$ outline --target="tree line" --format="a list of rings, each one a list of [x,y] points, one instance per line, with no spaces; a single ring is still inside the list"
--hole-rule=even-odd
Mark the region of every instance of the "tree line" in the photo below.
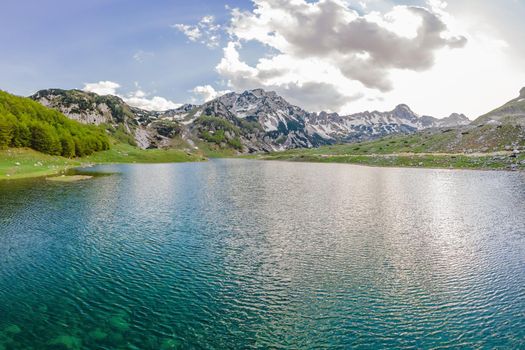
[[[0,150],[9,147],[28,147],[46,154],[63,156],[68,158],[85,156],[95,152],[109,149],[110,145],[109,139],[106,133],[102,128],[91,125],[85,125],[68,118],[58,111],[47,108],[30,99],[15,96],[0,90]]]

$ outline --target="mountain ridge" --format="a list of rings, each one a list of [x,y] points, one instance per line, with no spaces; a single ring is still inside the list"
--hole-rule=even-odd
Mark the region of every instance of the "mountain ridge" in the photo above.
[[[455,114],[443,119],[418,115],[405,104],[398,105],[390,112],[369,111],[347,115],[323,112],[313,113],[291,104],[275,92],[261,89],[247,90],[241,93],[231,92],[199,105],[186,104],[178,108],[164,111],[148,111],[130,106],[119,97],[110,95],[102,96],[80,90],[47,89],[40,91],[29,97],[48,107],[56,109],[73,119],[89,124],[107,124],[114,129],[127,134],[135,140],[136,145],[142,148],[158,148],[169,147],[172,137],[181,137],[191,145],[195,145],[195,141],[205,141],[213,144],[217,147],[233,147],[241,153],[266,152],[298,148],[309,148],[336,143],[373,139],[396,133],[407,134],[430,128],[451,127],[465,125],[471,122],[463,114]]]

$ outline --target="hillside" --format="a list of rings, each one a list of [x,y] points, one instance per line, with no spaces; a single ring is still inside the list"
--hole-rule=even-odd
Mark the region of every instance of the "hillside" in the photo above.
[[[420,167],[443,168],[496,169],[503,169],[512,170],[525,169],[525,128],[508,125],[499,126],[485,125],[487,126],[424,132],[408,135],[396,135],[385,137],[379,140],[325,146],[314,149],[302,149],[271,153],[267,155],[259,155],[259,159],[274,160],[283,160],[313,162],[346,163],[380,166]]]
[[[459,154],[490,153],[520,150],[525,148],[525,128],[508,125],[497,126],[486,125],[482,126],[472,126],[455,129],[448,129],[424,131],[409,135],[392,135],[377,140],[334,145],[311,150],[311,152],[318,153],[326,151],[330,154],[377,154],[410,153],[454,153]]]
[[[143,126],[149,124],[151,120],[157,117],[159,113],[146,111],[132,107],[127,104],[120,98],[116,96],[108,95],[101,96],[94,93],[77,90],[48,89],[40,91],[29,97],[47,107],[57,110],[65,115],[69,118],[84,124],[88,124],[99,125],[106,128],[115,138],[122,142],[137,146],[144,149],[149,148],[157,148],[161,146],[163,137],[153,129],[149,130]]]
[[[27,98],[19,97],[0,91],[0,148],[15,147],[15,148],[28,147],[46,154],[63,156],[69,158],[83,156],[96,152],[109,149],[110,144],[109,139],[103,129],[92,125],[83,125],[76,121],[69,119],[61,113],[47,108]]]
[[[473,124],[477,125],[486,124],[494,124],[498,125],[505,124],[525,126],[525,87],[522,88],[518,97],[508,102],[502,106],[482,116],[475,120]]]

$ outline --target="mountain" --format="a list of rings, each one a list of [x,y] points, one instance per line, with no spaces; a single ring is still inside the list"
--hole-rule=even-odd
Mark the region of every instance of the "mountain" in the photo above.
[[[256,89],[240,93],[229,93],[179,115],[178,120],[187,125],[200,125],[199,120],[202,116],[211,116],[226,120],[239,130],[238,136],[242,143],[250,151],[271,151],[295,148],[309,148],[333,143],[375,138],[395,133],[412,133],[419,130],[430,128],[450,127],[469,124],[470,120],[463,115],[454,114],[447,118],[441,119],[426,116],[422,118],[405,105],[399,105],[391,112],[367,112],[344,116],[334,113],[311,113],[289,103],[285,99],[273,92],[267,92],[261,89]],[[203,128],[197,127],[197,135],[202,134]]]
[[[330,114],[323,112],[317,115],[311,115],[308,119],[307,127],[311,133],[315,133],[325,139],[344,142],[363,140],[377,138],[391,134],[402,133],[406,134],[429,128],[454,127],[469,124],[470,120],[466,116],[458,114],[454,114],[447,118],[442,119],[426,116],[420,116],[412,111],[407,105],[402,104],[397,106],[394,110],[387,112],[377,112],[379,111],[358,113],[346,116],[340,116],[336,113]]]
[[[464,114],[452,113],[449,117],[438,119],[433,117],[425,116],[421,117],[421,121],[423,129],[430,128],[450,128],[467,125],[471,124],[471,120],[467,118]]]
[[[144,110],[130,106],[119,97],[111,95],[102,96],[94,93],[77,90],[48,89],[40,91],[29,97],[47,107],[57,110],[72,119],[84,124],[105,125],[114,136],[122,141],[144,148],[161,148],[169,145],[171,138],[180,132],[180,126],[176,123],[170,123],[169,121],[153,122],[163,113]]]
[[[216,148],[231,148],[241,152],[275,151],[296,148],[309,148],[341,142],[371,139],[387,135],[400,133],[409,134],[422,129],[460,126],[470,122],[464,115],[454,114],[447,118],[441,119],[416,114],[407,105],[400,105],[390,112],[366,112],[343,116],[336,113],[311,113],[289,103],[276,93],[257,89],[236,93],[232,92],[200,105],[186,104],[176,109],[160,112],[147,111],[129,106],[121,98],[114,96],[102,96],[78,90],[49,89],[38,92],[30,97],[48,107],[56,109],[73,119],[89,124],[106,125],[113,135],[143,148],[156,148],[169,147],[176,136],[192,146],[204,141]]]
[[[502,106],[486,114],[481,116],[472,123],[476,125],[489,124],[499,125],[504,124],[511,124],[516,125],[525,126],[525,87],[520,90],[520,93],[518,97],[508,102]]]
[[[258,151],[272,151],[281,149],[300,148],[310,148],[331,142],[307,131],[306,124],[309,113],[302,109],[289,103],[274,92],[267,92],[261,89],[255,89],[238,94],[232,92],[217,98],[196,108],[191,112],[194,119],[186,120],[197,126],[201,124],[199,119],[203,116],[208,116],[226,120],[238,129],[238,136],[249,152]]]

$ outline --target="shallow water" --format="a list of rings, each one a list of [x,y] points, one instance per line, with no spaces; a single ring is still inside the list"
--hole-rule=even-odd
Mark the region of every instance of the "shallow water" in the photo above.
[[[0,183],[0,349],[66,349],[285,348],[289,349],[404,348],[466,347],[475,348],[525,348],[525,176],[521,173],[372,168],[348,165],[228,160],[218,160],[205,163],[103,166],[87,170],[115,174],[75,183],[56,183],[39,180]]]

